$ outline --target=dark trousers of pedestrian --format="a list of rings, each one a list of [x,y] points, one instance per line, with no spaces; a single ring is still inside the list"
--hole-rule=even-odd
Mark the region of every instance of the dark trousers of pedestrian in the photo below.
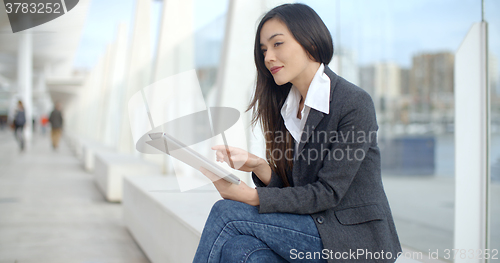
[[[24,140],[23,127],[25,126],[21,126],[15,125],[14,133],[16,140],[18,143],[21,150],[24,150]]]

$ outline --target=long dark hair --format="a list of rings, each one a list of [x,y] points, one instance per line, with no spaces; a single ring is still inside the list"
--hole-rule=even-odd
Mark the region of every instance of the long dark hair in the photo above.
[[[284,23],[295,39],[316,62],[328,64],[333,56],[333,46],[331,34],[319,16],[313,9],[306,5],[305,4],[284,4],[274,8],[264,15],[258,26],[255,39],[254,52],[254,58],[257,70],[257,74],[256,89],[250,104],[247,110],[253,109],[252,124],[260,123],[263,131],[266,142],[266,157],[273,171],[278,174],[286,186],[290,185],[285,172],[293,167],[293,139],[284,124],[284,121],[280,113],[281,108],[293,84],[289,83],[279,86],[275,82],[271,73],[266,67],[260,45],[260,34],[263,26],[269,19],[277,19]],[[279,156],[273,154],[275,150],[278,150]],[[277,136],[284,136],[285,138],[278,139]]]

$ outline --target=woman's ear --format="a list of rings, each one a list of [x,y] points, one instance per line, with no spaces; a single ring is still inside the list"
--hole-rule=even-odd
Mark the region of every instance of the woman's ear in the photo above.
[[[309,59],[313,61],[317,61],[316,60],[312,55],[310,52],[306,52]],[[316,51],[315,47],[313,45],[313,50]]]
[[[310,60],[311,59],[312,61],[316,61],[316,60],[312,55],[310,52],[306,52]],[[313,44],[312,49],[315,53],[317,50],[316,51],[316,46],[314,45]]]

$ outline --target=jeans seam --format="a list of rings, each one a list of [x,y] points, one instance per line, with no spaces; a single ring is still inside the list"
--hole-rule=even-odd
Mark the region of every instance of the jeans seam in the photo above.
[[[252,254],[258,251],[263,250],[269,250],[273,251],[269,248],[258,248],[252,251],[245,257],[244,261],[242,261],[242,263],[246,263],[248,260],[251,254]]]
[[[264,225],[276,228],[284,229],[295,232],[299,234],[322,240],[320,239],[322,238],[311,235],[292,229],[291,229],[284,227],[272,225],[270,225],[262,223],[258,223],[249,221],[241,220],[234,220],[225,224],[225,225],[221,231],[219,233],[216,239],[212,245],[208,258],[209,259],[211,258],[215,244],[216,244],[220,237],[222,232],[230,225],[234,224],[235,223],[243,222],[251,224],[262,225]]]

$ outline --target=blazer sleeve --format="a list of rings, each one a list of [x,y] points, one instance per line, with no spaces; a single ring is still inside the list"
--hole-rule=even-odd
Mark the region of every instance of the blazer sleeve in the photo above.
[[[339,118],[330,118],[330,121],[339,122],[326,125],[333,130],[337,127],[337,140],[329,145],[328,149],[330,154],[334,153],[339,150],[344,153],[344,158],[331,158],[323,160],[323,164],[317,174],[317,181],[306,185],[282,188],[274,187],[257,187],[260,204],[259,213],[283,212],[301,214],[312,214],[332,208],[339,204],[349,188],[361,165],[368,154],[377,154],[369,148],[376,145],[375,138],[368,137],[360,141],[350,137],[344,140],[343,136],[351,135],[352,136],[359,135],[364,132],[367,136],[371,135],[370,131],[378,131],[373,103],[368,93],[361,90],[350,94],[341,100],[336,100],[335,103],[343,102]],[[353,153],[358,150],[358,157],[364,158],[353,158]],[[351,159],[345,156],[348,150],[351,154]],[[364,152],[363,156],[359,151]]]
[[[271,170],[271,178],[269,183],[267,186],[258,178],[254,172],[252,172],[252,177],[254,184],[258,187],[276,187],[280,188],[284,187],[283,181],[281,179],[278,174]]]

